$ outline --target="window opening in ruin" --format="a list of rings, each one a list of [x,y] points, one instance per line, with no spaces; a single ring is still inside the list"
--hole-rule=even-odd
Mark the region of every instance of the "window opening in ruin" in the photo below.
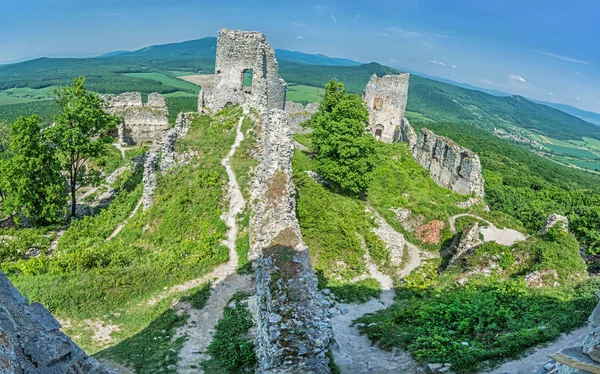
[[[384,99],[380,97],[376,97],[374,103],[374,108],[372,109],[379,111],[382,109]]]
[[[242,76],[242,87],[244,92],[247,93],[251,93],[252,91],[253,74],[253,70],[251,69],[247,69],[243,71]]]
[[[384,129],[382,125],[381,124],[377,124],[375,128],[375,138],[378,140],[380,140],[382,136],[383,130]]]

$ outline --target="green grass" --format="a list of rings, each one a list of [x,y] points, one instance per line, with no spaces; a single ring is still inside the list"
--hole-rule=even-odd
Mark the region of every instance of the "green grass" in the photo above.
[[[147,79],[159,82],[164,85],[174,87],[182,90],[194,92],[199,92],[200,87],[196,85],[186,81],[180,79],[169,77],[163,74],[154,72],[152,73],[124,73],[123,75],[130,77]]]
[[[253,373],[256,366],[257,360],[254,350],[254,342],[248,335],[249,330],[254,326],[252,316],[243,302],[249,296],[242,293],[235,293],[231,299],[236,305],[232,308],[228,306],[224,309],[223,317],[217,323],[211,344],[207,348],[206,352],[211,356],[210,360],[200,363],[206,374],[228,374]]]
[[[184,76],[197,75],[200,73],[196,72],[188,71],[182,71],[172,70],[169,72],[173,74],[176,76]]]
[[[291,101],[305,103],[317,102],[321,102],[323,98],[324,90],[325,89],[321,88],[303,85],[289,85],[287,90],[286,99]]]
[[[561,158],[561,161],[578,166],[585,169],[600,171],[600,160],[596,161],[587,161],[568,158]]]
[[[0,105],[10,105],[14,104],[31,103],[29,102],[37,101],[36,99],[20,97],[8,95],[5,91],[0,91]]]
[[[52,258],[2,263],[2,268],[6,270],[14,284],[32,301],[39,301],[61,319],[70,321],[70,325],[63,329],[89,353],[97,352],[105,346],[91,339],[92,334],[85,320],[97,320],[119,326],[119,330],[111,334],[117,343],[135,336],[168,311],[172,297],[153,305],[148,304],[148,299],[163,293],[165,288],[202,276],[228,259],[228,249],[220,243],[228,228],[219,218],[229,204],[224,198],[226,191],[226,173],[220,162],[233,142],[235,125],[241,112],[234,107],[214,117],[199,116],[192,121],[189,134],[177,143],[178,151],[197,150],[200,156],[191,163],[160,176],[152,207],[144,211],[140,210],[114,239],[104,240],[131,210],[141,192],[138,186],[129,193],[121,193],[105,213],[73,223],[59,243],[59,247]]]
[[[595,154],[590,151],[586,149],[581,149],[574,146],[567,147],[567,146],[549,144],[545,144],[546,148],[547,147],[555,153],[559,155],[565,155],[572,156],[578,158],[596,159],[598,158]]]
[[[587,146],[591,148],[596,150],[600,150],[600,140],[586,137],[583,137],[584,142],[588,145]]]

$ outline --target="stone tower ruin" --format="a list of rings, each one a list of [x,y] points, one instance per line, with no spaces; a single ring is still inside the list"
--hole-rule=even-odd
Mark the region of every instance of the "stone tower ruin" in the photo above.
[[[369,127],[372,133],[377,139],[387,143],[392,143],[398,140],[400,132],[399,128],[404,117],[407,103],[409,80],[410,75],[406,72],[398,75],[389,75],[379,78],[374,74],[370,79],[366,86],[363,97],[366,103],[369,114]]]
[[[276,60],[274,51],[267,42],[266,37],[261,33],[236,30],[222,29],[219,34],[217,45],[214,86],[204,86],[199,95],[199,112],[216,111],[229,105],[240,104],[246,104],[260,111],[285,108],[286,82],[278,75],[278,64]],[[248,71],[252,71],[252,87],[243,87],[244,75]]]

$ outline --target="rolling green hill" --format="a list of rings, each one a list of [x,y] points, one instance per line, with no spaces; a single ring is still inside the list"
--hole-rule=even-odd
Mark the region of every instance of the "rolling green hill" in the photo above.
[[[136,51],[118,53],[99,58],[73,59],[57,59],[43,58],[16,64],[0,66],[0,94],[6,95],[7,90],[18,88],[43,89],[51,86],[68,84],[76,76],[85,75],[89,89],[102,93],[119,93],[127,91],[139,91],[145,94],[157,92],[177,97],[195,95],[199,89],[190,84],[178,82],[177,76],[184,74],[204,74],[213,72],[217,38],[209,38],[152,46]],[[600,139],[600,128],[564,112],[529,100],[521,96],[500,97],[418,76],[412,75],[409,88],[408,116],[411,121],[430,122],[447,122],[469,125],[490,130],[496,127],[511,131],[522,130],[556,139],[582,141],[584,137]],[[381,75],[399,73],[396,69],[375,63],[351,66],[358,63],[350,60],[330,58],[322,55],[311,55],[293,51],[277,50],[281,76],[292,86],[323,87],[326,82],[332,79],[343,81],[350,92],[361,94],[371,74]],[[21,106],[15,107],[0,104],[0,119],[7,121],[13,120],[17,109],[26,109],[22,114],[28,114],[28,106],[21,104],[31,99],[14,97],[5,97],[5,102]]]

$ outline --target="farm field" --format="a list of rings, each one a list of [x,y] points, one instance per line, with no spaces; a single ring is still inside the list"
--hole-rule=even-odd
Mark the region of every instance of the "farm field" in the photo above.
[[[546,142],[545,146],[556,153],[560,155],[567,155],[572,156],[578,158],[584,158],[595,159],[598,157],[593,153],[586,149],[577,148],[573,146],[569,147],[560,145],[548,144]]]
[[[157,73],[126,73],[122,75],[137,78],[142,78],[157,81],[165,85],[171,86],[182,90],[199,92],[200,88],[198,85],[179,79],[169,77],[163,74]]]
[[[289,85],[287,91],[287,100],[298,102],[321,102],[324,91],[322,88],[315,87],[303,85]]]

